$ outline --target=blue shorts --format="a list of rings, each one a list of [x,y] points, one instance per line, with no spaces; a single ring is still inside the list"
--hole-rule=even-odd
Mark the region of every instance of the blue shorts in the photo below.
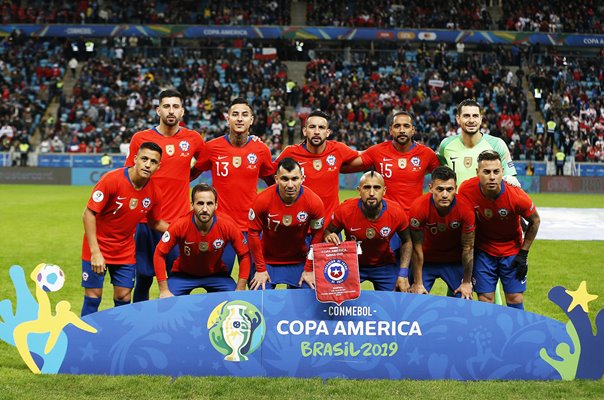
[[[372,282],[375,291],[395,291],[396,283],[398,278],[399,266],[395,264],[389,264],[384,266],[372,267],[366,267],[360,266],[359,270],[360,274],[360,282],[367,281],[365,280]]]
[[[441,278],[447,285],[449,289],[453,292],[459,287],[463,280],[463,272],[464,270],[463,265],[459,264],[433,263],[424,263],[422,270],[422,278],[425,289],[430,292],[437,278]],[[411,273],[409,279],[411,284],[413,282],[412,275]],[[461,292],[454,296],[457,297],[461,297]]]
[[[522,281],[516,279],[516,268],[512,268],[511,264],[516,256],[498,257],[492,256],[478,249],[475,254],[474,263],[474,280],[475,278],[474,291],[478,294],[495,292],[497,280],[500,279],[505,293],[522,293],[526,291],[526,279]]]
[[[151,277],[155,276],[153,258],[157,243],[159,243],[163,234],[152,229],[145,223],[138,223],[135,235],[136,255],[136,275],[141,275]],[[178,258],[179,254],[178,246],[174,246],[170,252],[166,256],[166,268],[168,273],[171,269],[174,261]]]
[[[222,274],[200,277],[179,272],[169,275],[168,286],[171,293],[177,296],[190,294],[192,290],[199,288],[203,288],[209,293],[215,292],[234,291],[237,285],[230,275],[226,274]]]
[[[297,264],[266,264],[266,269],[270,277],[270,282],[266,281],[266,289],[274,289],[277,284],[287,284],[289,289],[311,289],[304,281],[300,287],[299,282],[304,269],[304,263],[299,263]],[[256,272],[254,264],[251,269],[250,280],[252,279]]]
[[[134,287],[135,273],[135,264],[107,264],[105,269],[109,272],[111,279],[111,284],[115,286],[128,288],[132,289]],[[103,288],[105,274],[97,274],[92,269],[90,261],[82,260],[82,277],[81,286],[85,288]]]
[[[224,249],[222,257],[222,260],[226,266],[229,273],[229,274],[233,272],[232,271],[234,266],[236,256],[236,252],[233,246],[231,241],[228,241],[227,244]],[[247,241],[248,237],[248,236],[247,232],[243,232],[243,234]]]

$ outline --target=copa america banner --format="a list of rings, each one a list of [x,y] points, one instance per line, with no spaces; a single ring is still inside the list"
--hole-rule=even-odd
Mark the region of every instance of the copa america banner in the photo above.
[[[316,297],[319,302],[332,302],[340,305],[345,301],[357,299],[360,295],[361,290],[357,250],[358,252],[356,241],[345,241],[338,246],[328,243],[321,243],[312,245],[312,252],[316,290]]]
[[[250,291],[192,295],[144,302],[106,310],[80,318],[73,313],[67,301],[58,302],[54,315],[44,291],[38,289],[34,298],[27,285],[21,266],[12,266],[9,274],[17,292],[15,306],[8,300],[0,301],[0,339],[16,347],[32,371],[45,373],[118,375],[141,374],[178,376],[185,375],[350,378],[486,380],[497,379],[551,380],[583,378],[600,379],[604,373],[604,318],[601,310],[596,318],[597,334],[593,333],[587,311],[589,302],[597,296],[588,293],[584,281],[576,291],[555,286],[548,297],[568,315],[569,321],[564,323],[528,312],[480,302],[435,296],[385,292],[363,291],[359,299],[339,305],[318,303],[312,290]]]

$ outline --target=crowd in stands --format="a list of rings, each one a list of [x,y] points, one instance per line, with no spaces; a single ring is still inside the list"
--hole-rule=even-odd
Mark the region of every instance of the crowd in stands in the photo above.
[[[11,23],[44,24],[123,24],[194,24],[217,25],[289,25],[290,1],[282,0],[275,0],[264,2],[255,2],[248,0],[235,0],[227,2],[207,0],[203,1],[184,0],[180,1],[164,0],[144,0],[126,3],[115,0],[82,0],[74,2],[66,2],[54,0],[40,0],[26,1],[0,1],[0,21],[5,24]]]

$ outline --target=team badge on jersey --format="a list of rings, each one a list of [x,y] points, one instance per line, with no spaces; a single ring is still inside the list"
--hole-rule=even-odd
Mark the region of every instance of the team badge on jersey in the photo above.
[[[92,200],[97,203],[101,202],[104,198],[104,194],[102,191],[98,190],[94,192],[92,196]]]
[[[242,158],[239,156],[234,156],[232,160],[232,163],[235,168],[239,168],[240,167],[242,162]]]
[[[336,157],[332,154],[330,154],[326,159],[326,163],[330,166],[334,166],[336,163]]]
[[[174,155],[175,151],[175,149],[174,145],[170,144],[171,145],[166,145],[165,149],[167,154],[170,156]]]
[[[161,238],[161,241],[165,243],[169,242],[170,238],[170,233],[167,231],[165,231]]]
[[[225,242],[221,238],[217,239],[213,242],[213,248],[217,250],[222,248]]]
[[[493,215],[493,211],[490,209],[486,209],[484,210],[484,214],[487,218],[491,219]]]
[[[455,229],[459,228],[461,224],[457,221],[454,221],[450,223],[450,227],[451,229]]]
[[[400,169],[405,169],[407,165],[407,159],[405,158],[400,158],[398,161],[398,165]]]
[[[319,158],[319,160],[313,160],[313,166],[315,170],[320,171],[322,168],[322,162]]]
[[[199,245],[199,249],[201,252],[205,252],[208,251],[209,247],[209,244],[206,242],[200,242]]]
[[[250,209],[248,214],[248,218],[251,222],[252,221],[255,219],[255,213],[253,209]]]
[[[375,237],[376,233],[375,229],[371,228],[367,228],[366,231],[366,237],[369,239],[373,239]]]
[[[387,226],[380,229],[380,235],[383,237],[388,237],[388,236],[391,232],[391,228]]]
[[[437,225],[438,231],[442,232],[446,231],[446,225],[443,223],[438,223]]]
[[[410,161],[413,166],[415,167],[419,167],[421,163],[421,161],[419,157],[415,156],[413,157],[412,157]]]
[[[314,230],[317,230],[322,228],[324,224],[324,218],[320,218],[316,220],[311,220],[310,224],[310,228]]]
[[[346,280],[349,274],[349,267],[343,260],[335,259],[326,263],[324,270],[324,275],[327,281],[333,284],[340,284]]]
[[[303,223],[308,219],[308,213],[305,212],[305,211],[301,211],[297,214],[296,218],[298,222]]]
[[[292,222],[292,216],[290,215],[284,215],[282,221],[285,226],[290,226]]]
[[[507,209],[503,208],[498,210],[498,213],[500,217],[504,218],[508,216],[509,212]]]
[[[142,204],[144,208],[148,208],[151,204],[151,199],[149,198],[145,198],[144,200],[143,198]]]
[[[464,167],[469,168],[471,167],[472,163],[472,157],[464,157],[463,163]]]
[[[249,164],[253,165],[257,163],[258,158],[256,154],[255,153],[251,153],[247,155],[247,160]]]
[[[138,201],[138,199],[134,198],[133,198],[131,200],[130,198],[129,207],[132,211],[133,210],[137,207]]]
[[[190,145],[186,140],[185,142],[184,140],[179,143],[179,147],[181,151],[186,152],[189,150],[190,146]]]
[[[415,228],[419,227],[421,223],[420,222],[419,220],[415,218],[411,218],[410,222],[412,227],[416,227]]]

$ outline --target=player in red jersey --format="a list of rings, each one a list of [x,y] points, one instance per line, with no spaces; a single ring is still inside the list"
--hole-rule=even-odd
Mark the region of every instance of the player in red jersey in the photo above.
[[[156,110],[160,120],[159,125],[151,129],[138,132],[132,138],[125,166],[133,165],[133,158],[142,142],[151,141],[158,144],[163,150],[162,166],[158,171],[154,178],[161,189],[162,203],[162,218],[171,223],[181,216],[190,211],[189,194],[189,175],[192,159],[199,158],[203,154],[204,144],[200,134],[178,125],[184,114],[183,99],[181,94],[177,91],[169,89],[161,92],[159,96],[159,105]],[[136,276],[136,284],[133,297],[133,302],[148,300],[150,287],[154,277],[153,258],[156,244],[160,241],[161,234],[149,229],[146,224],[142,223],[138,226],[135,239],[137,255]],[[176,247],[168,258],[169,268],[178,255]]]
[[[319,110],[315,110],[308,115],[303,128],[304,141],[300,144],[286,147],[277,159],[275,165],[282,159],[286,157],[291,157],[301,165],[304,178],[304,185],[312,190],[322,199],[325,208],[326,224],[327,225],[336,207],[340,204],[339,195],[339,174],[342,166],[359,158],[358,152],[337,141],[327,140],[331,133],[329,126],[329,115]]]
[[[249,212],[249,245],[255,264],[255,273],[250,283],[250,289],[273,289],[277,283],[286,283],[289,289],[307,285],[314,288],[314,279],[311,262],[306,260],[308,249],[305,239],[309,228],[312,236],[311,243],[321,243],[324,220],[324,210],[322,201],[311,189],[302,186],[303,178],[300,165],[291,158],[284,158],[279,162],[275,178],[277,183],[260,193],[255,200]]]
[[[258,179],[263,178],[269,185],[274,182],[273,176],[274,172],[270,150],[263,142],[254,139],[249,132],[254,120],[253,111],[245,99],[237,98],[230,105],[226,119],[229,126],[229,133],[206,143],[205,152],[191,170],[191,180],[197,178],[203,171],[211,170],[212,176],[212,183],[218,194],[218,201],[220,205],[220,211],[232,217],[238,225],[240,230],[247,236],[248,224],[248,212],[258,192]],[[224,252],[223,259],[228,268],[232,270],[236,252],[230,244]]]
[[[358,188],[360,198],[348,199],[336,208],[333,218],[326,230],[324,235],[325,241],[338,245],[340,241],[338,233],[344,229],[347,238],[360,242],[362,253],[359,257],[359,269],[361,281],[369,280],[373,283],[375,290],[408,292],[410,287],[408,276],[412,246],[408,226],[407,213],[395,202],[383,198],[386,192],[386,188],[383,177],[375,171],[369,171],[362,176]],[[399,261],[390,247],[390,240],[395,235],[399,235],[401,244],[400,251]]]
[[[250,268],[250,256],[247,241],[234,221],[225,213],[216,213],[218,204],[216,190],[211,186],[203,183],[197,185],[192,189],[191,198],[192,211],[171,224],[169,228],[164,234],[155,251],[154,260],[155,271],[160,291],[160,298],[170,297],[176,295],[189,294],[195,288],[204,288],[208,292],[239,290],[245,290]],[[221,257],[228,242],[233,244],[239,258],[239,278],[236,285]],[[180,257],[175,261],[169,279],[166,273],[166,266],[165,257],[176,244],[179,248]]]
[[[413,283],[410,291],[421,294],[429,292],[437,278],[443,279],[452,293],[459,297],[466,299],[472,299],[472,278],[475,229],[475,219],[473,209],[462,199],[455,195],[457,189],[455,172],[447,166],[440,166],[433,170],[429,187],[430,192],[415,200],[410,209],[410,216],[411,235],[413,243],[412,273]]]
[[[141,144],[134,158],[134,166],[117,169],[104,175],[94,188],[83,215],[85,233],[82,248],[82,285],[85,289],[82,316],[98,311],[101,300],[105,273],[108,269],[114,289],[114,305],[118,306],[130,303],[132,289],[135,276],[135,244],[133,238],[137,225],[141,220],[146,218],[153,229],[164,232],[169,225],[160,219],[161,199],[158,186],[150,177],[158,170],[163,151],[156,143],[146,142]]]
[[[493,303],[496,282],[499,277],[503,285],[507,306],[524,310],[523,293],[526,289],[526,278],[528,267],[528,252],[537,234],[540,223],[540,217],[531,199],[522,189],[510,185],[503,181],[503,167],[499,154],[492,150],[485,150],[478,157],[477,177],[465,181],[459,188],[459,196],[465,198],[475,211],[477,228],[474,273],[475,282],[474,289],[478,294],[479,300]],[[523,240],[520,222],[520,216],[528,221],[528,226]]]

